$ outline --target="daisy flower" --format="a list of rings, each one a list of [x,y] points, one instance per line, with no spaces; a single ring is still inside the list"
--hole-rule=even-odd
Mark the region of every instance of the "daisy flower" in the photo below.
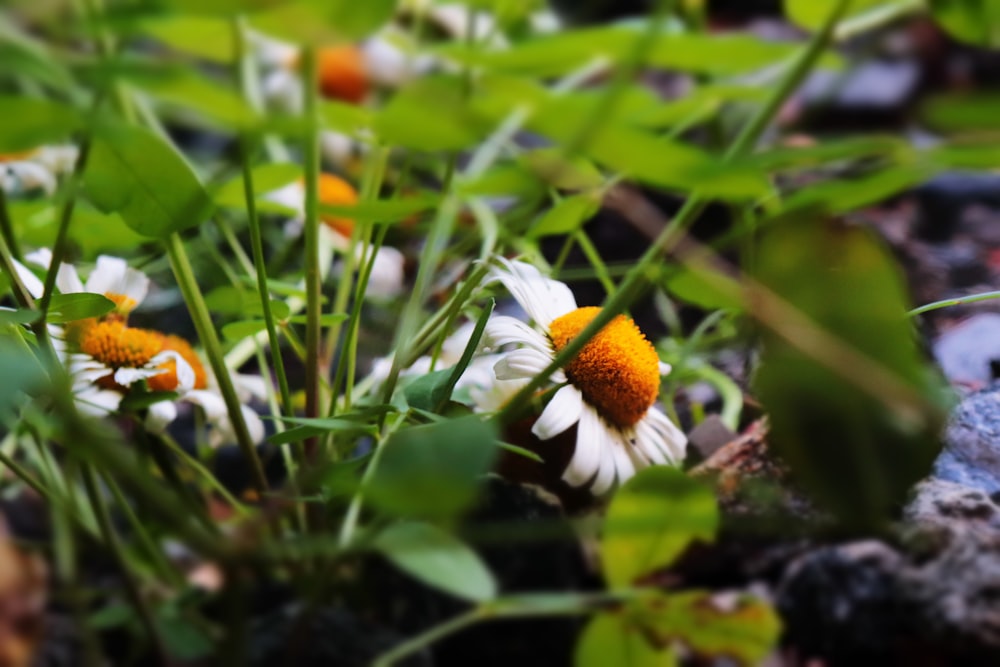
[[[593,494],[601,494],[632,476],[636,470],[654,464],[674,463],[684,458],[686,436],[655,406],[662,376],[670,367],[661,363],[655,350],[630,318],[620,314],[586,344],[576,357],[549,378],[558,388],[532,427],[532,433],[541,440],[549,440],[576,425],[577,429],[575,450],[562,478],[572,486],[589,485]],[[543,277],[537,269],[525,263],[499,258],[500,266],[491,268],[491,278],[502,283],[528,315],[534,327],[510,316],[495,316],[488,322],[485,335],[492,348],[515,344],[518,348],[503,353],[494,368],[498,380],[527,380],[541,373],[564,347],[591,322],[601,309],[596,307],[579,308],[566,284]]]
[[[399,250],[388,246],[382,246],[377,251],[366,292],[369,296],[380,298],[392,298],[402,293],[405,281],[405,258]],[[295,181],[266,195],[267,199],[291,210],[295,215],[286,226],[286,234],[297,235],[301,232],[305,216],[305,186],[303,181]],[[332,174],[321,173],[318,181],[319,189],[318,198],[320,203],[330,206],[349,206],[357,204],[359,200],[358,193],[350,183]],[[321,240],[324,244],[345,253],[352,250],[350,237],[354,226],[354,221],[344,217],[321,212],[319,216],[323,224],[320,228]],[[352,247],[356,262],[367,261],[368,248],[360,244]]]
[[[212,429],[210,444],[217,445],[232,439],[232,429],[224,401],[215,386],[215,381],[191,345],[181,337],[149,329],[128,326],[128,316],[147,294],[150,282],[145,274],[128,266],[124,259],[101,255],[86,281],[81,280],[74,266],[61,263],[55,283],[61,293],[101,293],[116,304],[115,309],[104,315],[68,323],[64,329],[53,328],[54,342],[73,380],[73,390],[77,403],[84,412],[96,416],[106,416],[118,411],[123,399],[134,385],[143,380],[151,391],[177,392],[177,400],[201,406]],[[178,416],[175,402],[164,400],[152,404],[147,411],[146,425],[153,431],[162,430]],[[17,264],[18,273],[27,290],[36,298],[42,296],[43,284],[27,267]],[[247,406],[241,406],[251,434],[257,440],[263,439],[264,429],[258,415]],[[51,265],[51,252],[45,249],[26,255],[26,261],[46,269]],[[243,383],[247,388],[256,386],[252,377]]]
[[[36,149],[10,154],[0,154],[0,189],[12,194],[41,190],[47,195],[53,194],[56,188],[59,176],[72,171],[78,156],[78,149],[70,144],[63,146],[44,146]]]

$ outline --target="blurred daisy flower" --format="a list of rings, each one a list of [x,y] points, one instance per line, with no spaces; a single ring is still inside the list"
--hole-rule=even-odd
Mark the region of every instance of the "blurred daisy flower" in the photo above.
[[[215,385],[214,379],[192,346],[183,337],[128,325],[129,315],[146,295],[150,282],[145,274],[129,267],[124,259],[101,255],[84,283],[73,266],[61,263],[55,284],[62,293],[100,293],[115,303],[115,308],[103,316],[74,321],[53,331],[58,350],[73,380],[73,392],[80,409],[95,416],[105,416],[118,411],[123,400],[133,386],[143,381],[149,390],[157,392],[177,392],[176,400],[201,406],[212,429],[208,443],[215,446],[232,440],[233,434],[225,404]],[[178,416],[175,401],[163,400],[148,406],[146,426],[155,431],[162,430]],[[243,401],[262,395],[262,378],[234,375],[237,387],[243,389]],[[29,269],[19,265],[18,273],[27,290],[36,298],[42,296],[43,284]],[[243,413],[252,437],[258,441],[264,437],[264,428],[257,413],[244,404]],[[27,262],[46,269],[51,265],[51,253],[46,249],[26,255]]]
[[[35,149],[16,153],[0,154],[0,188],[10,194],[21,194],[41,191],[48,196],[54,193],[60,176],[72,171],[78,156],[78,149],[70,144],[62,146],[45,146]]]
[[[405,258],[399,250],[388,246],[381,246],[376,253],[366,295],[378,298],[392,298],[402,293],[405,282]],[[300,179],[268,194],[267,199],[296,213],[286,226],[286,233],[293,237],[301,233],[305,215],[305,185]],[[345,217],[321,212],[319,216],[322,223],[320,230],[322,243],[343,253],[352,252],[351,241],[354,221]],[[321,173],[318,182],[319,188],[318,199],[320,203],[329,206],[351,206],[358,203],[358,193],[350,183],[330,173]],[[367,261],[368,247],[358,244],[352,248],[356,262]]]
[[[630,318],[620,314],[586,344],[578,355],[549,379],[558,387],[530,431],[541,440],[549,440],[577,426],[575,449],[562,479],[574,487],[589,485],[593,494],[601,494],[631,477],[636,470],[654,464],[676,463],[684,457],[687,437],[655,406],[663,374],[670,368],[661,362],[654,348]],[[500,258],[490,277],[502,283],[528,315],[534,327],[510,316],[493,316],[484,331],[488,345],[495,348],[516,344],[517,348],[502,353],[494,368],[498,380],[527,380],[541,373],[564,347],[591,322],[601,309],[596,307],[579,308],[567,285],[542,276],[538,270],[526,263]]]

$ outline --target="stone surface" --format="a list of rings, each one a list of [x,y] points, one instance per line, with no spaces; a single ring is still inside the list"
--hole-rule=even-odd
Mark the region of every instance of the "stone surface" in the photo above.
[[[933,345],[934,356],[949,382],[979,385],[984,385],[993,379],[991,363],[1000,359],[1000,314],[982,313],[970,318],[942,334]]]
[[[913,498],[903,511],[903,523],[922,529],[935,529],[953,531],[960,526],[977,531],[1000,530],[1000,508],[992,498],[980,490],[974,489],[952,482],[939,479],[929,479],[918,484],[914,491]]]
[[[943,450],[934,465],[932,477],[938,479],[957,483],[990,494],[1000,493],[1000,384],[994,384],[985,389],[973,393],[964,398],[953,412],[945,429]]]

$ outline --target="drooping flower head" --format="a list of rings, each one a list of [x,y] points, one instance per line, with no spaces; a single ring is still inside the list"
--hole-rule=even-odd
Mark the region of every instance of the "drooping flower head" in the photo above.
[[[576,426],[576,446],[562,479],[573,486],[589,485],[592,493],[601,494],[632,476],[635,470],[653,464],[675,463],[684,457],[686,436],[656,407],[661,375],[670,369],[659,361],[656,351],[630,318],[620,314],[594,336],[568,364],[549,378],[556,391],[532,427],[533,435],[547,441]],[[486,336],[491,347],[514,345],[519,347],[503,353],[494,368],[498,380],[529,379],[541,373],[562,349],[595,318],[601,309],[594,307],[579,308],[567,285],[544,277],[534,266],[501,258],[491,270],[491,278],[502,283],[526,312],[534,327],[510,316],[494,316],[487,325]]]

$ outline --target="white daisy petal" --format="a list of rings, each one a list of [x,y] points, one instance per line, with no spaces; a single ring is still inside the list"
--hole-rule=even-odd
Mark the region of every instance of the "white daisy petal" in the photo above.
[[[145,422],[146,428],[153,432],[162,432],[172,422],[177,418],[177,409],[174,401],[164,400],[155,403],[149,406]]]
[[[669,452],[664,446],[660,444],[662,439],[658,436],[654,428],[644,419],[639,422],[635,428],[635,449],[643,454],[644,458],[648,461],[650,465],[668,463],[672,458]]]
[[[523,322],[515,318],[507,316],[496,316],[489,319],[484,332],[484,337],[488,342],[489,347],[494,348],[509,344],[523,344],[544,353],[551,355],[551,346],[548,340],[541,334]]]
[[[44,291],[44,283],[26,267],[16,260],[13,260],[15,270],[21,282],[29,294],[36,299],[41,298]]]
[[[577,308],[576,301],[568,287],[563,283],[543,277],[536,268],[526,263],[511,261],[504,258],[497,258],[505,270],[498,268],[491,271],[491,277],[501,282],[530,317],[540,326],[547,327],[555,319]]]
[[[170,361],[175,361],[175,372],[178,384],[176,391],[181,392],[185,392],[193,389],[196,379],[195,372],[189,363],[178,353],[172,350],[167,350],[157,354],[148,362],[148,366],[158,367]]]
[[[531,348],[525,348],[512,351],[504,355],[502,359],[494,366],[497,380],[511,380],[525,378],[531,378],[542,372],[552,361],[551,357]]]
[[[128,269],[127,262],[123,259],[105,255],[100,255],[97,260],[95,267],[88,278],[86,284],[86,291],[99,294],[123,294],[120,290],[125,281],[126,273]]]
[[[657,435],[664,448],[669,454],[672,461],[681,461],[685,455],[687,440],[685,435],[666,415],[655,408],[651,408],[642,420],[647,423]]]
[[[118,384],[127,387],[141,380],[148,379],[159,375],[165,372],[163,369],[152,367],[143,367],[139,368],[131,367],[123,367],[116,370],[114,374],[114,381]]]
[[[56,286],[62,294],[80,293],[85,291],[83,283],[82,283],[76,270],[73,266],[61,262],[58,270],[56,280]]]
[[[598,469],[601,459],[600,448],[602,444],[600,434],[604,428],[595,412],[587,406],[583,406],[579,419],[576,443],[573,455],[567,467],[562,474],[562,479],[572,486],[578,487],[586,484],[593,478]]]
[[[188,402],[198,405],[204,410],[206,418],[210,422],[217,422],[223,419],[227,418],[228,414],[224,399],[218,394],[212,391],[195,389],[187,392],[183,395],[182,399]]]
[[[583,397],[579,390],[571,385],[566,385],[557,391],[534,424],[531,430],[533,434],[542,440],[547,440],[565,431],[578,422],[583,408]]]
[[[111,413],[116,412],[119,408],[123,395],[114,391],[101,389],[93,385],[84,390],[76,393],[76,402],[81,412],[91,416],[104,417]]]
[[[616,464],[613,449],[615,445],[606,425],[599,421],[595,430],[600,442],[600,461],[596,476],[591,487],[591,492],[595,495],[601,495],[608,491],[614,483],[616,471]]]
[[[636,469],[628,452],[630,448],[627,437],[624,433],[616,429],[609,429],[608,433],[611,437],[609,441],[615,464],[616,478],[618,485],[622,484],[633,476]]]

